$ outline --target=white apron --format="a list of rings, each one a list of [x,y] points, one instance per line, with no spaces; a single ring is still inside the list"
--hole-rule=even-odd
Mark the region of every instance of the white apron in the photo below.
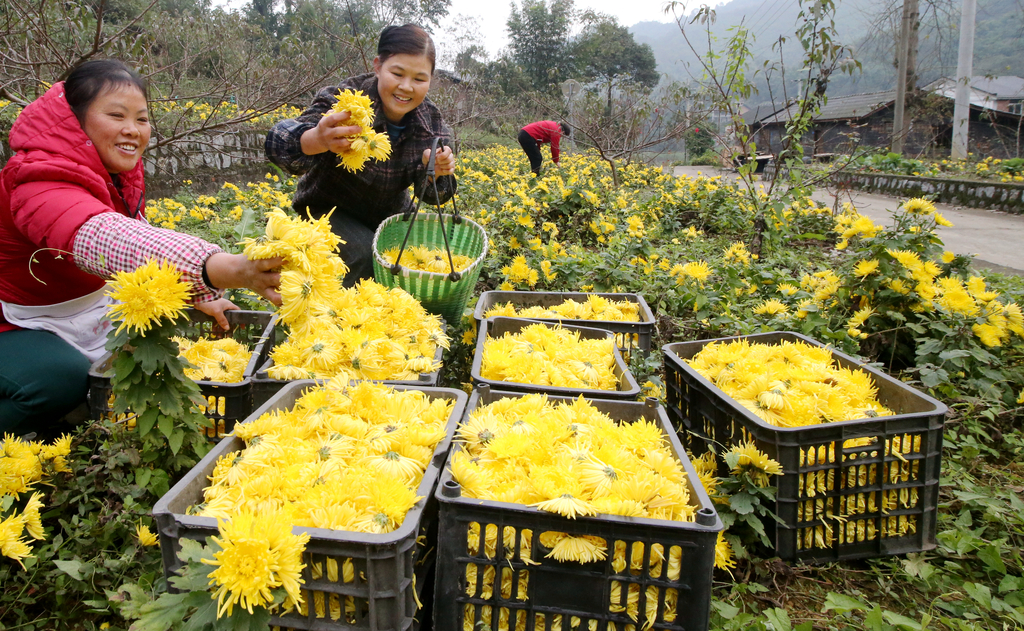
[[[48,331],[53,333],[83,353],[91,362],[95,362],[106,353],[104,346],[112,324],[104,318],[112,301],[106,294],[107,287],[105,286],[95,292],[72,300],[52,305],[36,306],[24,306],[0,301],[4,318],[10,323],[25,329]]]

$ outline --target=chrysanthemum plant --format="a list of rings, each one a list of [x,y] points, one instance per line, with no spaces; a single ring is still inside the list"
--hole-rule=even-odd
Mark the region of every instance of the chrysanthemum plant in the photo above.
[[[126,597],[119,611],[126,619],[135,620],[131,628],[135,631],[263,631],[269,627],[271,612],[291,609],[302,602],[301,586],[302,555],[309,538],[306,534],[296,535],[291,532],[291,527],[274,516],[255,516],[242,512],[231,520],[219,523],[220,536],[207,538],[205,545],[182,537],[177,555],[183,566],[168,582],[177,593],[164,593],[155,599],[150,590],[135,584],[124,585],[120,590]]]
[[[209,448],[201,430],[211,424],[197,407],[202,402],[197,384],[185,375],[186,361],[179,357],[179,347],[172,337],[178,334],[176,321],[184,317],[190,291],[189,286],[181,281],[179,272],[170,264],[152,261],[131,272],[116,273],[112,281],[109,295],[117,302],[110,308],[109,317],[113,324],[105,347],[113,353],[113,375],[111,381],[114,398],[113,414],[135,414],[137,431],[142,444],[142,461],[152,472],[143,484],[158,493],[158,487],[166,490],[171,474],[192,466]]]
[[[737,444],[719,456],[710,451],[693,461],[715,503],[725,529],[723,538],[728,544],[719,543],[722,549],[732,548],[729,557],[748,558],[747,545],[758,544],[770,550],[773,546],[765,530],[764,524],[771,519],[782,524],[780,518],[770,509],[775,506],[777,489],[770,477],[782,474],[782,468],[778,462],[770,458],[751,443]],[[730,471],[723,477],[714,477],[720,457]],[[732,564],[718,564],[721,569],[728,569]]]
[[[1024,377],[1016,358],[1024,335],[1024,317],[1019,306],[986,287],[985,279],[970,269],[970,258],[946,252],[935,228],[951,225],[926,198],[907,199],[893,214],[890,225],[878,225],[852,210],[837,217],[838,247],[849,256],[839,272],[847,281],[837,296],[852,314],[847,323],[848,336],[861,339],[860,354],[877,358],[891,369],[908,369],[917,374],[923,384],[943,396],[956,397],[961,389],[977,393],[988,400],[1011,408]]]

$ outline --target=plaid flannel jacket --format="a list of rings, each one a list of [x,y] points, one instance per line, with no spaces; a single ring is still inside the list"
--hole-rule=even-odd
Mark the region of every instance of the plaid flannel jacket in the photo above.
[[[213,289],[205,284],[202,273],[206,260],[215,253],[222,252],[221,248],[196,237],[175,231],[152,226],[141,216],[137,219],[132,219],[115,212],[106,212],[95,216],[84,223],[76,234],[73,246],[73,253],[76,265],[82,270],[108,279],[116,272],[134,270],[151,259],[166,260],[178,268],[183,280],[191,285],[193,304],[215,300],[223,296],[223,290]]]
[[[413,205],[407,189],[413,183],[418,194],[423,186],[426,168],[422,161],[423,150],[430,149],[432,138],[440,138],[439,146],[452,145],[452,135],[435,105],[427,99],[403,119],[404,129],[396,142],[392,143],[392,154],[387,161],[368,161],[361,171],[352,173],[340,167],[338,157],[331,152],[310,156],[302,153],[300,140],[303,133],[312,128],[336,101],[336,94],[345,89],[360,90],[373,101],[375,113],[375,131],[385,132],[385,117],[377,90],[377,78],[372,72],[347,79],[338,86],[328,86],[319,91],[310,107],[298,118],[279,122],[270,131],[265,142],[265,151],[268,159],[288,172],[302,176],[298,182],[292,207],[301,214],[308,208],[315,218],[334,208],[374,229],[386,217],[413,209]],[[434,195],[432,186],[428,186],[422,200],[429,204],[444,203],[454,195],[457,185],[454,176],[437,177],[438,196]]]

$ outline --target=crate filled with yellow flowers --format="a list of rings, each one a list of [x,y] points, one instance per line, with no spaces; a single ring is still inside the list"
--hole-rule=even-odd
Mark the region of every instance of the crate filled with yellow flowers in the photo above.
[[[203,429],[208,438],[215,441],[231,431],[234,425],[248,416],[253,410],[251,380],[259,366],[266,362],[273,343],[273,312],[234,310],[224,312],[230,327],[226,332],[218,326],[213,318],[195,309],[186,309],[186,318],[179,327],[179,335],[173,339],[179,346],[180,355],[194,366],[185,370],[185,375],[198,383],[204,402],[202,412],[217,426]],[[89,372],[89,407],[93,420],[99,420],[112,414],[111,377],[116,368],[112,355],[108,353],[92,365]]]
[[[478,324],[485,319],[498,316],[526,318],[601,329],[611,331],[615,334],[616,345],[625,356],[635,348],[646,355],[650,352],[652,335],[655,329],[655,317],[642,295],[633,293],[532,292],[528,291],[486,291],[481,294],[474,311],[474,318]]]
[[[947,409],[942,403],[873,368],[802,335],[788,332],[775,332],[711,340],[673,343],[663,346],[668,413],[690,453],[699,457],[710,451],[720,456],[737,444],[751,443],[781,465],[782,474],[774,477],[777,492],[774,510],[780,521],[763,524],[778,556],[785,560],[822,562],[924,551],[934,549],[944,421]]]
[[[280,293],[282,300],[275,326],[275,343],[253,380],[254,406],[260,406],[290,381],[306,379],[326,380],[341,376],[351,380],[373,380],[399,384],[437,385],[444,352],[450,343],[442,317],[427,312],[420,301],[399,287],[386,287],[368,278],[350,287],[343,286],[348,269],[338,252],[343,243],[331,230],[327,216],[314,220],[289,215],[279,210],[268,212],[265,234],[245,241],[245,253],[251,259],[282,258]]]
[[[430,601],[424,589],[430,585],[436,549],[437,507],[433,492],[458,421],[465,408],[466,394],[458,390],[413,386],[393,386],[365,381],[354,384],[340,378],[323,384],[310,380],[291,382],[222,441],[154,506],[165,570],[168,575],[184,568],[179,554],[184,540],[204,540],[221,534],[220,547],[224,548],[224,525],[242,515],[286,525],[305,540],[300,562],[294,569],[293,587],[282,608],[273,606],[269,626],[293,629],[408,631],[426,614],[419,607]],[[254,577],[269,575],[250,563],[233,574],[225,557],[218,572],[211,572],[211,589],[231,595],[255,584],[234,585],[226,578],[234,575]]]
[[[566,396],[582,395],[590,397],[627,400],[637,398],[640,388],[616,346],[611,332],[594,328],[535,321],[521,318],[493,317],[481,322],[471,373],[474,384],[485,384],[505,390],[542,393]]]
[[[529,628],[556,631],[638,630],[649,629],[704,631],[708,627],[713,566],[722,523],[660,405],[653,398],[643,402],[563,397],[498,391],[482,385],[472,396],[437,491],[440,517],[434,624],[436,631],[522,631]]]

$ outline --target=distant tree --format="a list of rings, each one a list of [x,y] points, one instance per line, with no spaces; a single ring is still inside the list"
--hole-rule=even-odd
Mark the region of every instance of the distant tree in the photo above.
[[[653,88],[660,79],[653,51],[649,45],[637,43],[626,27],[619,24],[615,18],[588,11],[583,17],[584,29],[569,48],[578,76],[586,81],[599,83],[606,96],[607,110],[611,112],[613,90],[626,82],[648,89]]]
[[[511,60],[520,66],[532,83],[533,88],[543,90],[560,81],[567,73],[569,36],[574,16],[573,0],[524,0],[520,9],[513,3],[507,24],[510,46]]]

